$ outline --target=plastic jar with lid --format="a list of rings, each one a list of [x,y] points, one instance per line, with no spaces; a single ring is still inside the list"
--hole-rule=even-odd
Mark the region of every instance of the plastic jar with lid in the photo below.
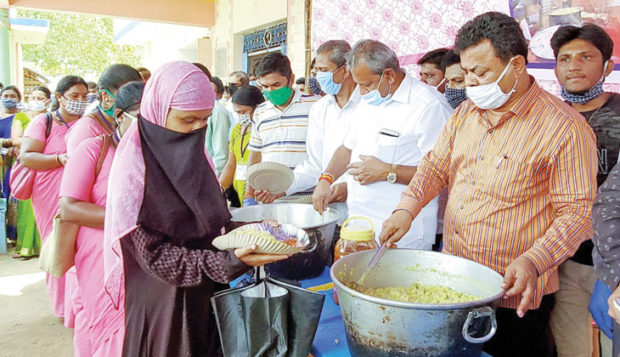
[[[375,235],[374,227],[371,220],[362,216],[353,216],[344,221],[340,233],[340,238],[337,242],[334,249],[334,261],[335,261],[346,255],[365,250],[377,249],[378,246],[374,239]],[[359,222],[361,221],[366,221],[360,225]]]
[[[371,220],[362,216],[353,216],[344,221],[340,233],[340,238],[337,242],[334,249],[334,262],[344,256],[357,252],[365,250],[377,249],[378,247],[374,239],[375,235],[374,226]],[[336,291],[334,288],[333,296],[335,303],[339,304]],[[365,223],[359,224],[352,224],[360,221],[365,221]]]

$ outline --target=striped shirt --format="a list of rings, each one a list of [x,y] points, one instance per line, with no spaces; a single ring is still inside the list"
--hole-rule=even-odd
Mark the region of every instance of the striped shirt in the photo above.
[[[276,162],[287,166],[292,169],[299,163],[306,159],[306,136],[308,124],[308,114],[313,103],[317,101],[319,97],[305,94],[296,90],[293,99],[287,108],[283,112],[267,101],[257,107],[254,114],[254,123],[249,147],[250,151],[257,151],[262,153],[262,162]]]
[[[396,209],[406,210],[415,217],[423,206],[445,188],[450,190],[445,214],[444,231],[444,252],[469,259],[487,266],[503,275],[509,264],[522,254],[530,259],[537,268],[539,276],[535,293],[536,309],[543,296],[557,291],[559,285],[557,271],[559,264],[575,253],[580,243],[592,235],[591,210],[596,191],[597,153],[594,133],[582,116],[556,97],[541,89],[530,76],[533,84],[518,102],[494,126],[486,119],[485,111],[478,108],[470,101],[464,102],[448,121],[436,145],[423,159]],[[516,297],[501,301],[501,307],[516,308]]]

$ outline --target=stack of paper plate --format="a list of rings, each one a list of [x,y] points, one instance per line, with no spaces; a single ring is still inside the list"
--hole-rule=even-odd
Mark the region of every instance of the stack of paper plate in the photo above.
[[[304,195],[300,196],[291,196],[283,197],[273,202],[278,203],[295,203],[308,204],[312,204],[312,195]]]
[[[286,166],[275,162],[263,162],[250,166],[247,170],[247,179],[250,186],[256,190],[265,190],[275,194],[283,192],[290,187],[293,182],[294,175],[292,170]]]
[[[252,245],[257,245],[255,253],[292,255],[301,252],[309,243],[309,238],[307,234],[304,230],[289,224],[284,224],[275,226],[268,223],[255,223],[240,227],[225,235],[215,238],[212,243],[214,247],[221,250],[225,250],[241,248]]]

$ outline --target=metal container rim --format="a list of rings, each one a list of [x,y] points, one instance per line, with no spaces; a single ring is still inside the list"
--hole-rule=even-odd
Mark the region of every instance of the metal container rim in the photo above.
[[[380,298],[367,295],[353,289],[347,286],[337,279],[334,272],[335,267],[339,264],[344,264],[343,259],[350,256],[360,255],[374,253],[374,250],[355,252],[342,258],[331,266],[330,271],[330,276],[335,285],[339,288],[356,297],[366,301],[381,305],[409,309],[434,310],[454,310],[468,308],[473,308],[487,305],[491,305],[496,301],[502,298],[505,292],[504,289],[499,293],[486,298],[462,303],[434,304],[412,303]],[[501,278],[500,274],[488,267],[474,261],[452,255],[431,251],[423,251],[426,253],[440,255],[452,259],[465,261],[488,270],[494,274]],[[398,250],[419,251],[414,249],[398,248]]]
[[[326,226],[337,222],[339,218],[339,212],[331,207],[327,207],[327,208],[323,214],[325,216],[325,212],[329,212],[329,214],[333,215],[333,218],[325,222],[318,224],[309,226],[301,227],[297,227],[303,229],[313,229]],[[312,205],[301,203],[271,203],[273,204],[261,205],[262,206],[267,206],[271,207],[284,206],[288,207],[295,206],[304,206],[304,208],[311,207],[313,210]],[[232,210],[229,210],[233,216],[233,221],[235,221],[233,213],[238,210],[251,209],[251,207],[257,207],[255,206],[244,207],[236,208]],[[241,222],[240,220],[235,222]]]

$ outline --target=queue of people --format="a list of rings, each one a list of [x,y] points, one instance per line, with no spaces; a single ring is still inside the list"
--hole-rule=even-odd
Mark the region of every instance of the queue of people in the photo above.
[[[16,242],[15,251],[13,258],[22,259],[30,259],[38,255],[41,247],[41,241],[35,224],[31,201],[26,201],[19,202],[10,196],[10,187],[9,182],[10,172],[21,146],[24,130],[28,126],[31,116],[41,113],[50,102],[50,91],[45,87],[37,87],[33,89],[28,104],[29,114],[19,110],[19,105],[22,101],[22,94],[16,86],[8,86],[1,89],[2,105],[4,111],[3,116],[0,120],[0,141],[3,152],[2,173],[2,196],[6,203],[6,234],[7,238]]]
[[[112,65],[103,72],[97,84],[97,105],[90,114],[85,111],[89,103],[87,82],[76,76],[66,76],[60,80],[54,94],[55,105],[34,117],[19,140],[11,140],[11,125],[18,133],[23,124],[12,117],[26,116],[14,110],[21,96],[15,87],[6,87],[3,104],[10,117],[6,118],[5,147],[19,146],[19,163],[33,172],[31,199],[37,226],[44,243],[53,231],[55,216],[60,215],[64,230],[75,228],[74,266],[60,278],[48,275],[46,280],[53,312],[64,321],[65,326],[74,328],[74,350],[76,356],[193,355],[213,356],[219,349],[219,339],[212,315],[202,302],[229,281],[252,267],[287,258],[279,255],[253,254],[253,246],[229,252],[214,252],[210,240],[221,234],[220,227],[234,228],[211,159],[205,148],[207,120],[212,116],[217,99],[209,70],[186,62],[174,62],[161,67],[145,85],[138,71],[126,65]],[[254,87],[253,93],[234,100],[253,108],[263,101],[261,91]],[[159,302],[171,298],[168,310],[162,310]],[[19,252],[26,250],[28,242],[23,240]],[[203,155],[186,155],[198,149]],[[181,152],[189,161],[177,160]],[[186,303],[177,300],[176,296],[185,296]],[[241,125],[249,132],[246,119]],[[213,204],[204,206],[205,199]],[[178,179],[168,180],[171,174]],[[170,206],[178,208],[170,213]]]
[[[402,68],[395,52],[379,40],[362,40],[352,45],[342,40],[328,40],[317,48],[310,78],[303,83],[296,81],[287,56],[270,52],[258,62],[251,76],[243,72],[231,72],[226,84],[199,63],[171,62],[152,72],[120,64],[108,66],[95,85],[75,76],[62,77],[53,93],[43,86],[31,91],[28,115],[17,108],[22,94],[12,85],[1,90],[0,142],[5,152],[2,193],[10,206],[9,172],[15,158],[35,175],[30,200],[14,201],[18,219],[7,224],[7,235],[18,238],[17,257],[33,257],[53,230],[56,215],[76,232],[75,264],[61,279],[48,275],[46,281],[53,312],[74,330],[75,356],[214,356],[220,353],[220,339],[208,299],[253,267],[289,258],[282,255],[257,254],[252,246],[224,252],[213,248],[212,239],[239,226],[230,219],[229,207],[256,205],[306,195],[320,214],[329,206],[340,212],[339,224],[349,216],[367,216],[377,228],[376,241],[392,248],[437,249],[484,264],[503,275],[505,295],[496,314],[500,328],[483,349],[493,356],[588,356],[592,354],[592,317],[605,336],[620,335],[620,313],[612,302],[620,295],[619,208],[620,95],[603,91],[604,78],[614,69],[611,38],[598,25],[562,26],[550,40],[556,59],[555,73],[562,87],[561,99],[543,90],[527,70],[528,45],[516,20],[504,14],[490,11],[464,24],[452,46],[429,52],[419,60],[421,81]],[[292,169],[294,182],[285,192],[270,192],[249,186],[246,169],[261,162],[276,162]]]

